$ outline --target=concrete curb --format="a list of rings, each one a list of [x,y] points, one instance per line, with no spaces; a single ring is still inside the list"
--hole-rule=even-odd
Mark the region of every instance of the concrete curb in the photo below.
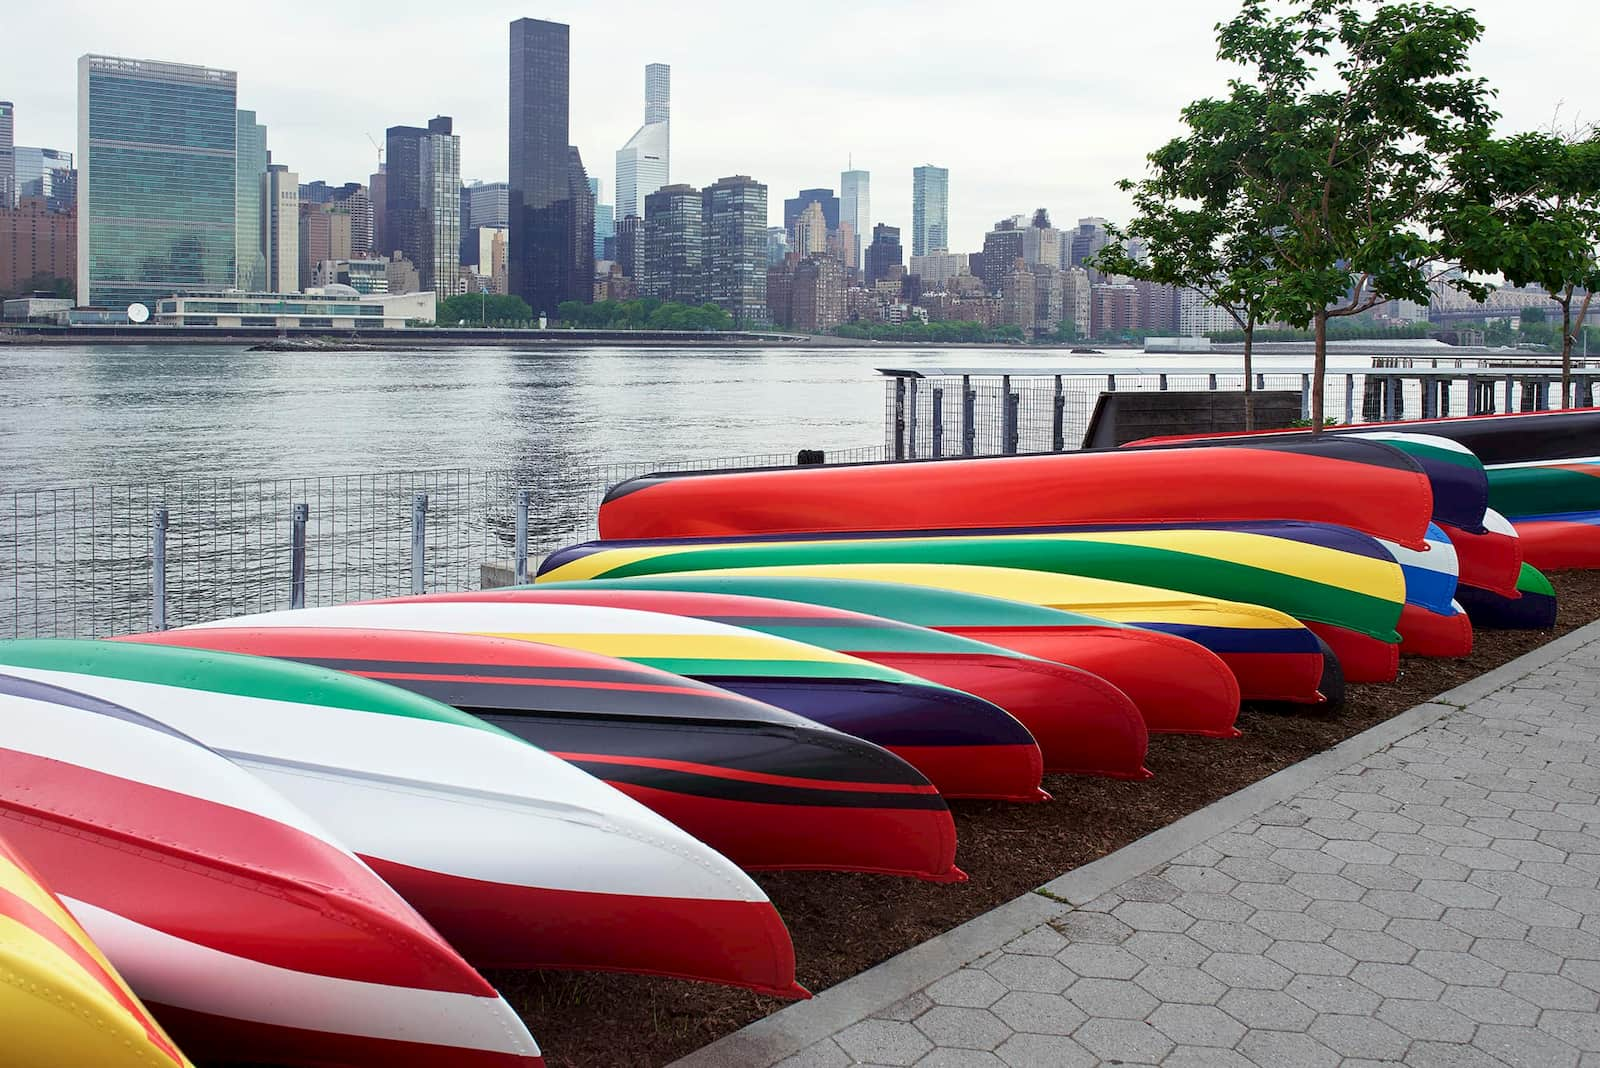
[[[1573,651],[1600,640],[1600,621],[1596,621],[1326,750],[1224,798],[1091,863],[1087,864],[825,991],[810,1001],[796,1003],[673,1062],[668,1068],[767,1068],[846,1028],[1041,925],[1178,856],[1185,851],[1451,714],[1460,708],[1508,686]]]

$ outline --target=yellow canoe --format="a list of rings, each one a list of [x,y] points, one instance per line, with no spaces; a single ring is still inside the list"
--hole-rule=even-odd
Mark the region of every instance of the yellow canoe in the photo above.
[[[0,1061],[8,1068],[171,1068],[191,1065],[66,909],[4,840],[0,838]]]

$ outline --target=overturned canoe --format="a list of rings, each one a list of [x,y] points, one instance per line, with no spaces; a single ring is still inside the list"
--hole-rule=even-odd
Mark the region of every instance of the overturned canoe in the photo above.
[[[1439,524],[1457,552],[1458,584],[1489,590],[1503,596],[1515,596],[1524,560],[1524,552],[1517,529],[1504,517],[1492,508],[1485,512],[1482,531],[1474,533],[1446,524]]]
[[[1437,612],[1410,604],[1404,607],[1399,627],[1402,638],[1399,649],[1402,654],[1417,655],[1436,658],[1458,658],[1471,655],[1474,637],[1471,620],[1459,603],[1453,603],[1449,611]]]
[[[251,775],[173,728],[118,704],[9,672],[0,675],[0,826],[175,1038],[198,1059],[309,1065],[541,1065],[537,1047],[508,1005],[401,899],[328,833]]]
[[[762,891],[732,863],[614,789],[572,766],[452,708],[392,687],[343,673],[260,657],[120,642],[41,640],[0,643],[0,670],[73,687],[148,713],[218,749],[328,826],[473,962],[485,967],[580,968],[640,972],[734,984],[794,996],[793,955],[786,929]]]
[[[1586,455],[1552,460],[1538,460],[1490,466],[1488,472],[1491,507],[1510,519],[1554,513],[1600,510],[1600,456]]]
[[[673,539],[627,542],[596,541],[556,551],[540,564],[539,581],[583,580],[676,572],[819,564],[928,563],[1001,567],[1102,579],[1276,609],[1298,619],[1335,625],[1384,640],[1397,641],[1394,628],[1406,598],[1405,573],[1379,541],[1354,531],[1320,525],[1251,523],[1248,529],[1146,527],[1001,535],[827,536],[743,540]]]
[[[1233,716],[1242,679],[1236,684],[1227,671],[1217,672],[1214,654],[1188,639],[1019,601],[903,583],[739,572],[689,572],[621,579],[595,580],[581,585],[607,589],[675,590],[763,597],[869,613],[975,640],[1085,670],[1112,683],[1135,703],[1145,723],[1180,723],[1196,716],[1208,718]],[[1269,680],[1269,700],[1314,699],[1317,681],[1315,670],[1307,681],[1292,661],[1278,661],[1276,672],[1256,672]],[[1127,718],[1121,712],[1098,723],[1097,736],[1102,738]],[[1125,757],[1109,766],[1126,766]]]
[[[0,977],[0,1034],[5,1035],[5,1062],[13,1068],[149,1068],[152,1064],[189,1068],[189,1062],[82,928],[20,855],[0,836]]]
[[[1476,628],[1486,629],[1544,630],[1556,624],[1558,604],[1555,592],[1546,576],[1532,566],[1523,564],[1515,596],[1506,597],[1494,592],[1463,585],[1458,594],[1459,600]]]
[[[1091,773],[1104,764],[1095,737],[1106,720],[1139,715],[1129,699],[1104,680],[1087,672],[992,645],[876,616],[834,608],[752,596],[675,591],[606,589],[582,582],[405,598],[412,602],[430,600],[591,605],[679,615],[736,626],[844,653],[978,696],[1010,712],[1034,735],[1043,756],[1045,771]],[[1223,717],[1208,717],[1203,708],[1169,730],[1224,737],[1234,736],[1232,710]]]
[[[1372,425],[1365,430],[1390,429],[1447,438],[1468,448],[1485,466],[1541,460],[1557,460],[1568,457],[1600,455],[1600,408],[1441,418]]]
[[[735,693],[630,662],[550,645],[472,635],[324,628],[166,630],[131,640],[282,658],[357,674],[419,693],[480,717],[610,783],[747,869],[808,869],[892,873],[920,869],[927,861],[916,843],[926,811],[944,808],[932,786],[910,766],[877,746]]]
[[[1542,570],[1590,569],[1600,568],[1600,510],[1567,512],[1518,517],[1513,524],[1521,544],[1525,563]]]
[[[1434,508],[1429,482],[1416,460],[1383,443],[1344,438],[1310,448],[1295,440],[1236,446],[1126,450],[857,465],[780,468],[697,474],[652,474],[613,486],[599,510],[599,531],[602,539],[739,538],[751,536],[900,531],[946,532],[972,528],[1025,528],[1087,523],[1146,523],[1284,519],[1330,523],[1419,548]]]

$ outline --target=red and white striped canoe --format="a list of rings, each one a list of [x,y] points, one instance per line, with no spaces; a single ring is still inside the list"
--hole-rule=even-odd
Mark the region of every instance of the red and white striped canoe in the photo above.
[[[368,867],[285,800],[239,767],[175,730],[112,702],[16,676],[0,673],[0,831],[30,862],[179,1043],[198,1059],[317,1066],[529,1068],[543,1063],[536,1045],[508,1004]]]

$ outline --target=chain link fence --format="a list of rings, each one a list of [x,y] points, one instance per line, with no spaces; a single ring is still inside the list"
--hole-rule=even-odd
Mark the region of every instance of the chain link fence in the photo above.
[[[331,604],[414,592],[476,588],[513,581],[520,540],[531,562],[564,545],[596,537],[597,509],[610,485],[653,471],[792,465],[794,455],[759,454],[735,457],[533,471],[446,469],[272,480],[190,480],[164,484],[29,490],[0,495],[0,637],[101,637],[301,605]],[[884,460],[881,446],[827,451],[828,463]]]

